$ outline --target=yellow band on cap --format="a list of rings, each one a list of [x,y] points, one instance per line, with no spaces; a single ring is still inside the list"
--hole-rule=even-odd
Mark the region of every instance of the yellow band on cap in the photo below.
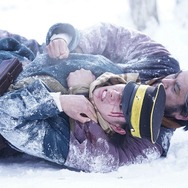
[[[132,129],[131,133],[133,136],[141,138],[140,131],[140,119],[142,106],[145,94],[146,91],[149,86],[147,85],[140,85],[137,90],[135,96],[133,100],[133,103],[131,113],[131,124],[133,128],[133,131]]]

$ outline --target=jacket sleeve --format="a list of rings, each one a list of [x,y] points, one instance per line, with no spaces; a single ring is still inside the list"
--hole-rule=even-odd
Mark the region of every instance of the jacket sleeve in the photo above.
[[[149,80],[153,78],[164,76],[178,72],[180,69],[179,63],[176,59],[172,57],[169,51],[162,45],[158,43],[153,40],[148,36],[138,31],[124,28],[124,27],[114,25],[106,23],[100,23],[87,29],[80,31],[80,40],[78,46],[79,50],[83,53],[92,54],[100,54],[111,60],[112,62],[117,64],[123,68],[124,72],[135,72],[139,73],[142,80],[144,81]]]
[[[9,59],[15,57],[16,57],[22,62],[26,61],[29,62],[35,59],[35,54],[27,47],[26,46],[15,39],[10,37],[8,37],[6,38],[0,39],[0,60]]]
[[[147,72],[150,71],[150,75],[154,77],[166,76],[166,75],[175,73],[180,71],[179,62],[171,56],[170,52],[161,44],[156,42],[146,35],[140,32],[135,30],[127,29],[123,27],[107,23],[100,23],[93,26],[87,29],[81,30],[78,32],[72,25],[68,24],[63,24],[59,23],[54,25],[50,28],[46,39],[46,43],[48,44],[52,35],[54,34],[65,33],[71,36],[72,40],[69,46],[70,51],[74,52],[87,54],[102,55],[123,68],[127,72],[137,72],[142,73],[143,71],[143,76],[147,76]],[[149,75],[148,79],[151,79]]]
[[[69,130],[68,121],[66,118],[65,114],[59,114],[59,111],[54,101],[45,85],[39,80],[37,80],[30,85],[14,92],[5,94],[4,96],[0,97],[0,134],[12,145],[19,150],[28,154],[61,164],[63,164],[66,158],[68,152],[69,144]]]
[[[9,32],[5,30],[0,30],[0,39],[9,38],[11,38],[17,40],[20,44],[25,45],[28,49],[32,51],[32,52],[35,56],[39,53],[43,53],[44,51],[45,44],[40,44],[34,39],[27,39],[26,37],[16,34]]]
[[[157,144],[159,144],[161,146],[162,150],[162,155],[160,156],[166,157],[170,146],[170,142],[174,132],[174,129],[167,128],[162,126],[161,128],[157,142]]]
[[[138,58],[149,56],[153,54],[159,54],[157,53],[169,55],[171,54],[166,50],[164,46],[154,41],[148,36],[138,31],[134,30],[127,29],[123,27],[114,25],[107,23],[100,23],[94,26],[87,29],[80,31],[80,38],[79,47],[82,49],[83,53],[99,54],[103,55],[111,60],[115,63],[119,63],[127,61]]]

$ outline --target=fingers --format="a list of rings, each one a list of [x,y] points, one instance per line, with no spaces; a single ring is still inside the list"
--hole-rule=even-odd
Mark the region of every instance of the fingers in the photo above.
[[[89,117],[86,115],[82,113],[80,114],[79,115],[77,118],[78,121],[82,123],[90,122],[91,120],[95,122],[96,124],[97,122],[97,118],[96,117],[92,115]]]
[[[81,114],[83,116],[84,113],[86,120],[88,118],[93,121],[97,123],[97,117],[94,107],[90,101],[88,99],[85,106],[85,108],[83,108],[83,110]]]
[[[97,116],[94,109],[93,105],[90,103],[88,103],[87,106],[86,110],[84,107],[82,111],[82,112],[78,114],[77,119],[79,121],[82,123],[85,123],[91,121],[91,120],[95,122],[95,123],[99,122],[97,120]]]
[[[59,43],[58,45],[57,41],[53,40],[55,41],[51,41],[47,47],[46,47],[48,55],[52,58],[57,58],[58,57],[60,53],[59,50]]]
[[[82,116],[84,115],[79,115],[77,119],[77,121],[78,121],[82,123],[90,122],[92,120],[90,118],[86,117]]]
[[[93,105],[87,107],[89,108],[87,115],[91,120],[97,123],[97,116],[95,111]]]
[[[95,110],[92,104],[85,96],[81,95],[61,95],[60,97],[60,101],[62,109],[68,116],[83,123],[87,122],[92,120],[93,121],[97,123],[97,117],[95,111]]]
[[[62,39],[54,39],[56,40],[51,41],[47,47],[46,48],[48,55],[52,58],[56,58],[60,59],[67,58],[69,54],[69,50],[66,42]]]

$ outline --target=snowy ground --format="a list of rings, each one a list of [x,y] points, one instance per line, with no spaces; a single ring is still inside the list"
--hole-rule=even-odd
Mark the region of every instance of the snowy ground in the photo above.
[[[0,183],[1,187],[10,188],[21,188],[56,187],[80,187],[84,188],[89,187],[91,188],[96,187],[116,187],[121,188],[130,187],[134,188],[138,187],[153,188],[172,188],[176,187],[181,188],[188,188],[187,178],[188,172],[188,133],[180,129],[174,134],[168,156],[166,159],[161,159],[145,164],[128,166],[120,168],[118,171],[105,174],[95,173],[91,173],[75,172],[64,169],[62,169],[40,160],[34,160],[26,157],[22,159],[8,160],[0,161]],[[38,1],[30,0],[0,0],[0,25],[1,29],[9,30],[14,33],[18,33],[28,38],[34,38],[42,43],[45,39],[46,32],[51,25],[57,22],[69,22],[73,24],[78,28],[83,28],[91,25],[99,21],[106,21],[116,23],[128,27],[134,27],[130,20],[129,13],[129,9],[125,0],[92,0],[42,0]],[[145,32],[150,35],[154,39],[164,44],[179,61],[182,69],[188,69],[187,61],[188,57],[187,48],[188,50],[188,39],[187,35],[188,27],[188,11],[184,10],[188,7],[188,0],[184,0],[185,3],[175,8],[174,4],[175,0],[158,0],[159,10],[159,17],[161,22],[160,26],[154,25],[150,23],[148,28]]]

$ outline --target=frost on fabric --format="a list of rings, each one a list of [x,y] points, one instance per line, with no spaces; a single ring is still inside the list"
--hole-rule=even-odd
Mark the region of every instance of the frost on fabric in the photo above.
[[[151,148],[147,148],[143,150],[144,155],[145,153],[146,158],[143,159],[139,161],[138,159],[139,164],[140,163],[144,161],[144,162],[148,162],[149,160],[149,162],[154,160],[160,157],[161,154],[158,149],[157,151],[157,148],[153,147]]]
[[[15,129],[13,133],[13,131],[6,133],[3,134],[5,138],[5,139],[9,140],[9,141],[15,148],[19,148],[19,150],[23,151],[31,155],[39,157],[43,157],[43,139],[45,134],[45,130],[38,127],[37,127],[30,132],[28,132],[28,126],[30,126],[31,125],[26,125],[20,129]],[[38,125],[37,125],[35,126],[40,126]]]
[[[173,134],[172,132],[166,132],[162,137],[162,146],[165,151],[168,151],[169,147],[169,143]]]
[[[30,93],[31,92],[24,91],[21,93],[23,102],[24,102],[25,107],[24,114],[23,113],[24,118],[28,118],[30,119],[35,116],[39,117],[38,118],[39,120],[43,113],[47,118],[49,113],[50,114],[52,110],[50,109],[54,109],[55,104],[51,96],[45,91],[41,90],[41,88],[36,88],[34,92]]]
[[[13,146],[26,153],[39,157],[45,158],[43,151],[43,141],[46,130],[48,128],[48,124],[45,120],[45,117],[52,115],[58,111],[51,97],[48,92],[42,84],[38,81],[28,88],[24,88],[20,91],[12,93],[6,94],[8,95],[2,97],[0,101],[0,116],[1,120],[0,125],[0,132],[4,138],[8,140]]]
[[[23,105],[24,105],[23,101],[18,98],[16,98],[13,100],[10,99],[1,101],[1,107],[3,106],[0,111],[1,123],[1,133],[5,139],[6,139],[15,147],[28,153],[29,154],[33,154],[41,156],[42,147],[41,143],[43,143],[42,140],[44,136],[45,130],[41,128],[44,125],[38,125],[37,122],[38,121],[32,122],[32,125],[26,122],[24,122],[18,117],[22,117],[24,110]]]
[[[0,107],[1,121],[2,123],[5,122],[6,117],[6,116],[2,115],[5,114],[6,114],[6,113],[15,118],[17,118],[21,116],[22,116],[22,112],[20,111],[20,107],[21,109],[23,105],[23,101],[22,103],[21,99],[17,98],[14,99],[16,100],[8,99],[4,98],[6,99],[0,101]],[[3,109],[1,108],[2,106],[3,108]],[[5,125],[7,124],[3,123],[5,124]]]
[[[109,172],[118,168],[118,160],[113,157],[109,152],[109,146],[106,140],[99,138],[96,143],[92,145],[92,144],[88,142],[88,140],[83,141],[81,144],[76,140],[72,137],[71,139],[68,157],[65,163],[66,166],[74,168],[88,172]]]
[[[131,144],[129,142],[130,147],[128,150],[128,147],[126,152],[125,150],[125,154],[124,159],[128,159],[124,161],[123,160],[120,166],[128,166],[132,164],[138,164],[147,163],[157,159],[160,158],[161,154],[157,147],[153,146],[154,145],[146,146],[146,148],[143,143],[142,146],[136,145],[138,144],[134,145],[134,143],[131,147]],[[132,141],[135,142],[136,144],[136,141]],[[144,147],[142,147],[143,145]],[[132,147],[133,146],[133,149]]]

